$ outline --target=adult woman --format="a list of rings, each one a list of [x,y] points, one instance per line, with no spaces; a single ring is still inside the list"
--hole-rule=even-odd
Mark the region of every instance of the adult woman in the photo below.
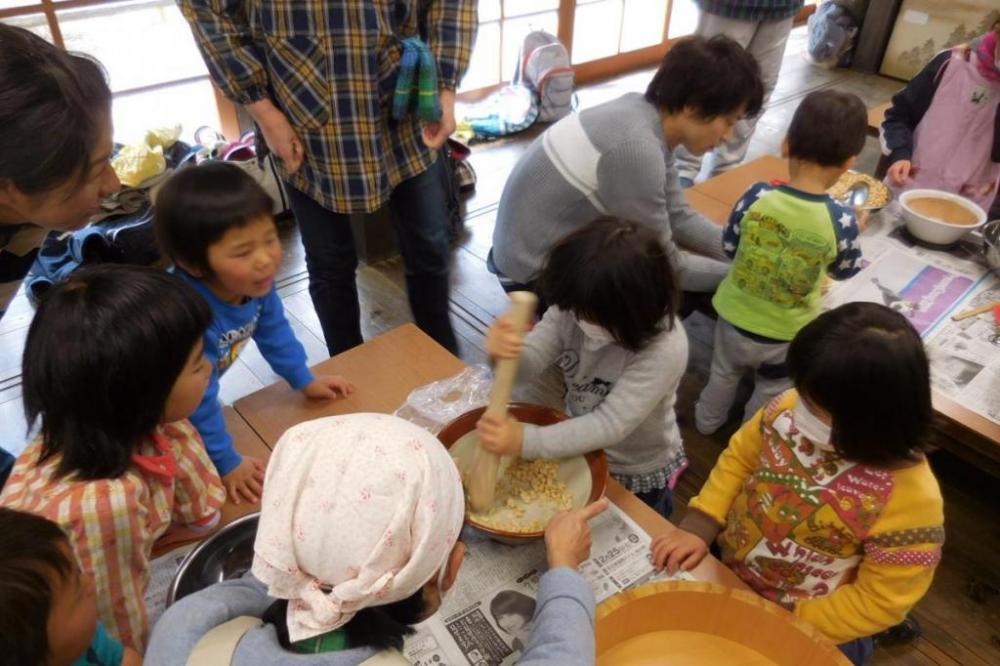
[[[411,634],[413,625],[435,613],[457,578],[466,548],[458,539],[464,515],[464,496],[457,469],[445,448],[428,432],[396,417],[377,414],[355,414],[314,420],[292,427],[278,442],[269,461],[252,571],[255,578],[226,581],[183,599],[165,613],[155,629],[145,657],[147,666],[195,665],[192,654],[207,648],[236,617],[249,617],[250,627],[241,634],[228,662],[236,666],[262,664],[327,664],[355,666],[380,655],[386,663],[400,662],[404,636]],[[590,536],[586,521],[606,508],[605,499],[580,511],[556,515],[545,533],[550,570],[540,578],[533,631],[521,659],[522,664],[582,664],[594,662],[593,612],[595,602],[590,587],[575,569],[589,554]]]
[[[730,38],[719,36],[709,39],[694,37],[679,41],[667,53],[644,96],[633,93],[562,119],[531,144],[514,169],[501,196],[489,265],[506,290],[531,287],[549,250],[560,238],[605,214],[649,225],[660,231],[679,275],[683,290],[712,292],[728,271],[722,250],[721,228],[690,209],[683,198],[672,153],[681,145],[697,156],[727,140],[739,119],[758,113],[764,95],[759,68],[754,58]],[[707,257],[678,252],[675,241]]]
[[[101,65],[85,56],[66,53],[32,33],[17,27],[0,24],[0,318],[33,260],[37,248],[48,230],[72,230],[84,226],[89,218],[100,210],[100,201],[119,188],[119,182],[108,162],[112,147],[111,96]]]

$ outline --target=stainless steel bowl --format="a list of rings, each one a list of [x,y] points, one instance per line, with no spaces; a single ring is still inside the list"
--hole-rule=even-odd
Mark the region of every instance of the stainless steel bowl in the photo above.
[[[184,558],[171,585],[167,599],[168,607],[178,600],[213,584],[226,580],[240,577],[250,570],[254,553],[253,548],[260,512],[243,516],[223,528],[200,544]]]
[[[994,270],[1000,270],[1000,219],[989,222],[983,226],[981,231],[983,239],[984,251],[986,261],[990,268]]]

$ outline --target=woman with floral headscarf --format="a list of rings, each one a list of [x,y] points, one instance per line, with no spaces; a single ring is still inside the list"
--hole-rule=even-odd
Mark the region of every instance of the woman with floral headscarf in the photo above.
[[[466,549],[458,539],[464,515],[464,496],[458,472],[446,449],[428,432],[396,417],[377,414],[359,414],[314,420],[289,429],[278,443],[268,465],[251,577],[223,582],[184,598],[166,612],[154,630],[144,663],[151,666],[197,664],[191,653],[204,650],[208,638],[240,623],[228,664],[329,664],[353,666],[377,659],[385,663],[407,663],[399,652],[413,625],[434,614],[456,579]],[[589,555],[590,536],[586,521],[606,508],[606,499],[579,511],[556,515],[545,534],[550,569],[540,581],[534,627],[519,664],[594,663],[593,593],[575,568]]]

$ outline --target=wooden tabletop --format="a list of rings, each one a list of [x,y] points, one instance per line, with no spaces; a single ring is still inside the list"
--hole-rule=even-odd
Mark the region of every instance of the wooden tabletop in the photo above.
[[[308,401],[283,382],[276,383],[238,401],[235,408],[246,424],[229,423],[230,431],[240,443],[237,448],[244,454],[262,455],[258,446],[273,447],[285,430],[301,421],[331,415],[359,412],[391,413],[399,407],[414,388],[459,373],[465,365],[412,324],[407,324],[319,364],[312,369],[315,373],[342,374],[355,384],[357,392],[345,399],[325,402]],[[610,479],[607,496],[650,535],[654,536],[676,528],[615,481]],[[701,579],[741,588],[746,587],[736,576],[716,559],[709,556],[691,573]],[[244,512],[257,509],[242,507]]]
[[[458,373],[465,367],[462,362],[427,336],[413,324],[406,324],[350,350],[318,364],[311,369],[316,374],[336,374],[344,376],[356,386],[355,393],[345,398],[326,401],[309,400],[283,382],[276,383],[235,402],[236,410],[264,442],[272,447],[284,431],[300,422],[326,416],[363,412],[391,413],[399,407],[414,388]]]
[[[690,188],[688,192],[697,197],[706,197],[722,203],[727,209],[727,214],[752,184],[759,182],[767,182],[774,179],[788,180],[789,176],[787,161],[779,156],[766,155],[715,176]]]

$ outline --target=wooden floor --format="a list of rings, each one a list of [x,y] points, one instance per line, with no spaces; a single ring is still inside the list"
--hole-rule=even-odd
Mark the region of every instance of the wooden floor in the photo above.
[[[877,650],[876,664],[942,664],[983,665],[1000,663],[1000,572],[997,565],[1000,550],[999,481],[947,454],[937,452],[931,459],[944,491],[948,540],[933,588],[914,613],[925,629],[925,637],[909,645]],[[483,335],[491,320],[505,308],[506,300],[495,279],[485,270],[485,257],[490,246],[497,204],[506,176],[537,130],[500,142],[475,148],[471,159],[478,175],[477,191],[466,200],[466,233],[455,249],[452,282],[451,311],[463,360],[469,363],[484,363]],[[827,70],[810,65],[800,56],[806,33],[801,28],[792,33],[779,81],[768,109],[758,125],[747,158],[776,153],[798,101],[811,90],[831,87],[856,93],[871,107],[885,100],[901,86],[897,81],[840,70]],[[713,322],[697,314],[685,321],[691,341],[691,360],[678,403],[678,414],[691,464],[676,492],[679,508],[699,489],[736,424],[710,438],[698,434],[692,424],[692,403],[706,380]],[[24,425],[20,402],[19,360],[32,310],[20,295],[0,324],[0,446],[17,452],[24,444]],[[396,259],[361,268],[359,276],[365,338],[373,337],[412,319],[406,302],[401,261]],[[310,300],[302,250],[294,225],[284,229],[285,261],[277,285],[292,324],[313,364],[326,357],[319,323]],[[278,379],[251,343],[223,379],[222,397],[228,403]],[[632,91],[643,91],[653,72],[645,71],[584,88],[578,95],[584,108]],[[879,154],[876,141],[870,138],[859,162],[859,169],[872,173]]]

